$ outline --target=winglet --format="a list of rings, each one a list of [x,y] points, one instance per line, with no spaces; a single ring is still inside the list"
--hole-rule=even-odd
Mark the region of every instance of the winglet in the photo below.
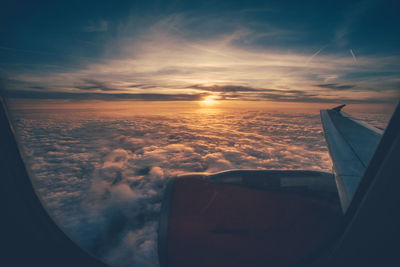
[[[346,106],[346,104],[342,104],[342,105],[332,108],[332,110],[337,111],[337,112],[341,111],[342,108]]]

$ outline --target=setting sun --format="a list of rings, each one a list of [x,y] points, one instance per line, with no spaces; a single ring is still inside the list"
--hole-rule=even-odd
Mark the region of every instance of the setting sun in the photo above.
[[[208,96],[202,100],[201,103],[207,105],[215,105],[213,104],[217,103],[216,97],[214,96]]]

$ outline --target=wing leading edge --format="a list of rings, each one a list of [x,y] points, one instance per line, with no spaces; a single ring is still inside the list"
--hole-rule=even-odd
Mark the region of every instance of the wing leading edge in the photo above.
[[[340,110],[346,105],[342,105],[331,109],[320,111],[326,142],[327,140],[330,155],[333,163],[333,170],[343,212],[346,211],[369,163],[382,136],[382,131],[376,128],[363,123],[343,112]]]

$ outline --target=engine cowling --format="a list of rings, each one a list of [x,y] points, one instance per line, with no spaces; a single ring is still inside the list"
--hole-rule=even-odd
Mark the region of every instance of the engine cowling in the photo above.
[[[159,258],[161,267],[200,266],[292,266],[311,257],[314,252],[332,238],[343,217],[335,184],[332,174],[310,171],[230,171],[212,175],[196,174],[182,176],[171,180],[167,186],[162,206],[159,227]]]

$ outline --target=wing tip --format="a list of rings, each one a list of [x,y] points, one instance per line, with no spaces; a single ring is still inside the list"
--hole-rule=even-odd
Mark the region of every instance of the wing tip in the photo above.
[[[346,106],[346,104],[342,104],[342,105],[337,106],[331,109],[338,112],[340,112],[342,108]]]

